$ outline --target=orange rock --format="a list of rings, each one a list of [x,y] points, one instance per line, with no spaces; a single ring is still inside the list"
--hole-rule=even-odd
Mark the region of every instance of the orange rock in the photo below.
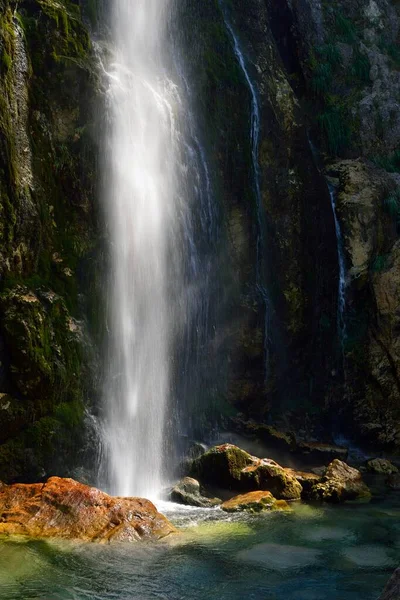
[[[71,479],[53,477],[43,484],[20,484],[8,485],[0,484],[0,534],[19,534],[46,539],[50,537],[100,542],[155,540],[162,538],[177,531],[172,525],[156,508],[149,500],[138,498],[126,498],[112,497],[93,487],[86,486]]]
[[[276,500],[272,494],[268,491],[254,491],[246,494],[238,495],[225,502],[221,506],[222,510],[229,512],[249,511],[250,512],[259,512],[267,510],[289,510],[289,505],[283,500]]]

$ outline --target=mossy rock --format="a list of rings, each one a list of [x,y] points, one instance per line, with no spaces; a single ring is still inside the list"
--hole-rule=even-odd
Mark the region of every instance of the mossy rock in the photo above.
[[[273,461],[272,460],[264,459],[242,470],[241,477],[242,487],[246,489],[262,490],[271,492],[275,498],[285,500],[297,500],[301,498],[303,488],[295,476]]]
[[[191,476],[199,478],[201,482],[217,485],[224,488],[238,490],[242,489],[242,470],[253,463],[254,459],[251,455],[236,446],[229,444],[213,447],[200,457],[193,462],[191,468]]]
[[[52,292],[43,290],[36,293],[20,285],[0,295],[0,306],[3,314],[2,327],[5,340],[10,352],[10,368],[14,382],[22,395],[28,398],[40,398],[41,402],[52,404],[53,399],[57,398],[58,402],[65,398],[79,397],[81,388],[80,383],[81,351],[79,341],[79,328],[71,318],[62,299]]]
[[[267,511],[289,511],[290,508],[286,501],[275,499],[271,493],[267,491],[255,491],[237,496],[225,502],[221,506],[222,510],[229,513],[247,511],[245,512],[256,513]]]

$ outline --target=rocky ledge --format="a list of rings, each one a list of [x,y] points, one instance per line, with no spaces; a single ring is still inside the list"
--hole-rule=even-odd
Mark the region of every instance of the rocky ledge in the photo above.
[[[245,510],[253,512],[268,510],[289,510],[286,501],[306,500],[339,503],[350,501],[368,501],[371,497],[371,492],[363,480],[361,472],[338,459],[334,459],[328,466],[315,469],[319,473],[298,471],[291,468],[283,467],[269,458],[258,458],[231,444],[223,444],[212,448],[192,461],[189,466],[190,477],[186,477],[175,485],[169,495],[169,499],[184,504],[207,507],[221,505],[222,509],[231,512]],[[223,501],[210,495],[216,490],[228,501]],[[392,486],[397,485],[394,480]]]
[[[149,500],[138,498],[128,498],[112,497],[95,488],[87,486],[70,479],[51,477],[46,483],[28,484],[0,485],[0,535],[23,535],[39,538],[61,538],[104,543],[115,542],[135,542],[161,539],[176,531],[172,525],[156,508]]]

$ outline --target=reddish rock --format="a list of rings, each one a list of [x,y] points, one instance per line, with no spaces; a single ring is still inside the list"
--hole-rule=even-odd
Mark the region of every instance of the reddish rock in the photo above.
[[[235,512],[246,511],[250,512],[275,511],[290,510],[289,506],[285,500],[277,500],[269,491],[254,491],[246,494],[239,495],[225,502],[221,506],[222,510],[229,512]]]
[[[170,522],[158,512],[155,506],[148,500],[139,498],[126,498],[112,497],[95,488],[87,486],[70,479],[53,477],[43,484],[30,484],[0,485],[0,534],[19,534],[31,537],[77,539],[85,541],[104,542],[154,540],[160,539],[176,531]]]

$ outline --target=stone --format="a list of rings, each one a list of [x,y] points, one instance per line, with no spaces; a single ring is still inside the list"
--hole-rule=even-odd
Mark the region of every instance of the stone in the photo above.
[[[285,469],[275,462],[269,459],[257,459],[253,464],[243,469],[242,474],[243,487],[249,489],[269,490],[277,499],[292,500],[297,500],[301,498],[302,491],[302,487],[298,480],[290,471]]]
[[[368,471],[374,473],[389,475],[394,474],[399,472],[398,468],[392,463],[388,459],[377,458],[368,461],[366,465]]]
[[[116,542],[138,542],[144,540],[159,540],[177,531],[173,526],[156,508],[149,500],[138,498],[125,498],[113,497],[95,488],[80,483],[72,479],[65,479],[51,476],[46,483],[28,484],[0,485],[0,535],[23,535],[35,538],[61,538],[103,543]]]
[[[367,485],[363,482],[361,473],[356,469],[337,459],[335,459],[327,468],[321,481],[313,486],[310,491],[310,499],[321,500],[333,503],[339,503],[353,500],[370,499],[371,493]]]
[[[311,491],[312,487],[321,481],[321,477],[323,473],[317,474],[313,472],[309,472],[297,471],[293,469],[289,468],[285,468],[285,472],[295,477],[298,482],[302,488],[302,498],[307,498]],[[322,470],[325,471],[325,469]]]
[[[399,600],[400,596],[400,567],[396,569],[396,570],[389,581],[379,599],[380,600]]]
[[[209,498],[203,495],[199,482],[195,479],[189,477],[185,477],[176,484],[169,493],[170,500],[179,504],[208,508],[221,504],[221,500],[217,498]]]
[[[231,444],[225,444],[213,447],[193,462],[189,473],[194,477],[198,477],[202,483],[214,484],[224,488],[240,490],[241,488],[242,469],[254,463],[255,458],[238,447]]]
[[[290,510],[289,506],[285,500],[277,500],[269,491],[254,491],[248,493],[236,496],[224,502],[220,507],[226,512],[236,512],[245,511],[255,513],[266,511],[273,511]]]
[[[292,500],[300,499],[302,490],[301,485],[290,471],[287,471],[272,459],[260,459],[251,455],[232,444],[225,444],[211,449],[192,463],[191,475],[199,477],[201,482],[215,485],[232,490],[243,491],[253,491],[257,490],[270,491],[277,499]]]

